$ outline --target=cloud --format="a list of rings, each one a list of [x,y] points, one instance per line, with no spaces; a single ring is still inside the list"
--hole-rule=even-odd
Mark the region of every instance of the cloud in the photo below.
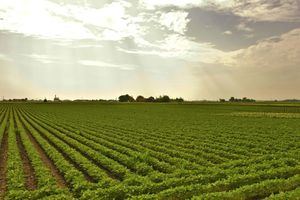
[[[139,3],[143,8],[150,9],[155,9],[161,7],[172,7],[170,6],[183,8],[198,7],[204,5],[204,3],[203,1],[195,0],[158,0],[140,0]]]
[[[232,31],[228,30],[226,31],[224,31],[223,34],[226,35],[232,35]]]
[[[126,9],[131,8],[131,3],[127,1],[115,1],[109,4],[105,4],[102,8],[93,8],[80,6],[68,5],[64,7],[68,11],[66,15],[64,10],[59,14],[63,16],[65,15],[70,19],[78,21],[82,23],[85,27],[89,28],[95,35],[96,39],[101,40],[107,40],[118,41],[124,38],[129,37],[135,37],[140,34],[144,31],[137,23],[139,19],[136,17],[131,16],[126,13]]]
[[[162,0],[139,0],[139,4],[145,9],[153,10],[154,9],[170,7],[174,7],[182,9],[188,9],[198,7],[209,8],[217,6],[229,6],[233,4],[234,2],[234,0]]]
[[[239,24],[236,26],[236,28],[237,30],[247,32],[253,32],[253,29],[249,27],[243,22]]]
[[[299,83],[299,50],[300,32],[298,28],[287,33],[299,23],[268,23],[264,22],[300,22],[299,1],[295,0],[192,0],[143,0],[127,1],[123,0],[101,1],[84,1],[30,0],[23,1],[15,0],[0,0],[0,52],[1,72],[15,68],[15,72],[9,72],[9,79],[3,75],[0,79],[1,92],[9,93],[14,88],[20,88],[13,95],[23,91],[24,80],[28,80],[29,84],[40,86],[39,95],[45,91],[60,90],[75,97],[81,90],[83,94],[89,90],[91,96],[98,93],[118,95],[123,90],[130,88],[130,92],[141,93],[148,89],[151,95],[165,92],[176,95],[186,94],[200,98],[211,92],[215,95],[240,94],[247,94],[250,87],[253,94],[257,94],[257,88],[265,88],[259,93],[264,95],[282,73],[287,77],[279,83],[285,85],[280,92],[290,90],[289,94],[294,94],[289,84]],[[244,49],[228,51],[242,47]],[[270,37],[259,41],[256,39]],[[280,36],[284,31],[288,32]],[[280,35],[275,37],[269,35]]]
[[[62,38],[70,40],[75,39],[81,39],[90,38],[94,37],[92,33],[81,24],[77,22],[71,22],[73,21],[66,22],[63,18],[56,16],[51,13],[51,10],[62,9],[59,5],[46,0],[36,1],[32,0],[24,1],[10,0],[12,1],[1,1],[0,8],[0,16],[4,19],[0,21],[1,30],[5,30],[31,36],[36,36],[44,38]]]
[[[260,1],[256,0],[248,2],[236,0],[201,0],[167,0],[163,1],[159,0],[139,0],[139,7],[135,8],[132,3],[125,1],[115,1],[106,4],[100,8],[94,8],[86,5],[60,4],[47,0],[41,0],[37,2],[33,0],[29,0],[22,2],[15,0],[6,1],[0,0],[0,17],[4,19],[0,21],[0,25],[1,29],[13,32],[22,33],[25,35],[43,37],[53,39],[57,38],[65,41],[69,41],[68,45],[72,45],[72,40],[81,40],[85,39],[95,41],[104,40],[119,41],[113,45],[120,51],[131,54],[150,55],[155,55],[165,58],[172,58],[182,60],[189,62],[218,63],[228,64],[234,62],[237,53],[242,58],[246,51],[250,55],[250,50],[243,49],[238,51],[230,52],[225,52],[218,49],[210,43],[197,41],[193,38],[186,36],[187,29],[189,21],[187,10],[169,9],[164,9],[154,12],[146,9],[154,9],[165,8],[171,6],[183,9],[187,9],[193,7],[201,7],[207,9],[214,9],[219,11],[230,12],[243,17],[260,20],[268,20],[269,16],[263,13],[275,14],[274,19],[297,20],[297,15],[294,11],[299,8],[295,1],[287,0],[270,1],[266,0]],[[45,55],[32,54],[28,57],[42,63],[47,64],[55,62],[55,59]],[[253,37],[252,28],[247,26],[246,20],[236,26],[236,29],[247,33],[245,37]],[[121,66],[105,63],[82,61],[82,65],[119,67]],[[135,44],[130,47],[125,48],[117,47],[125,38],[130,38]],[[134,16],[127,14],[130,9],[140,12]],[[228,35],[232,35],[232,31],[226,30],[221,34]],[[148,35],[159,35],[159,38],[149,39]],[[271,42],[261,41],[260,45]],[[158,30],[165,26],[165,30]],[[96,43],[101,47],[104,45]],[[253,12],[249,11],[253,8]]]
[[[153,9],[169,7],[175,7],[181,9],[186,9],[198,7],[209,10],[214,10],[220,12],[230,12],[238,16],[246,18],[257,21],[300,21],[300,2],[297,0],[253,0],[249,1],[241,0],[163,0],[165,1],[157,0],[140,0],[140,5],[146,9]]]
[[[74,48],[103,48],[104,46],[100,44],[81,44],[77,45],[73,45]]]
[[[48,55],[36,54],[31,54],[27,55],[23,55],[30,58],[36,61],[40,62],[44,64],[48,64],[56,62],[60,61],[59,60],[58,58],[54,58],[54,57]]]
[[[188,12],[180,11],[175,11],[177,12],[172,12],[162,13],[161,18],[160,16],[159,22],[164,26],[168,28],[168,29],[177,33],[184,34],[187,30],[187,24],[188,24],[190,20],[188,18],[187,20]]]
[[[137,67],[136,66],[127,64],[117,64],[107,63],[102,61],[96,60],[81,60],[77,61],[78,64],[86,66],[91,66],[107,68],[117,68],[123,70],[133,70]]]
[[[128,50],[120,48],[117,50],[124,52],[133,54],[150,55],[155,55],[159,56],[163,58],[171,58],[184,60],[190,62],[214,63],[219,62],[221,63],[226,62],[230,62],[226,59],[231,59],[230,56],[227,56],[227,53],[220,50],[215,49],[214,46],[209,43],[199,43],[179,34],[170,34],[164,39],[155,43],[149,48],[144,48]]]
[[[234,51],[225,52],[217,49],[210,43],[202,43],[196,42],[189,38],[178,34],[173,34],[169,35],[164,39],[153,44],[154,47],[128,50],[118,48],[121,51],[132,54],[151,55],[156,55],[165,58],[172,58],[181,59],[190,62],[199,62],[208,64],[225,65],[229,67],[260,68],[286,68],[300,66],[300,61],[299,57],[300,53],[300,29],[295,29],[278,37],[272,37],[259,41],[255,44],[250,46],[247,48]]]
[[[247,48],[236,51],[233,57],[235,61],[234,65],[240,67],[270,68],[281,68],[287,71],[287,68],[294,68],[300,66],[300,61],[299,57],[300,53],[300,29],[295,29],[278,37],[272,37],[258,42],[258,43]]]
[[[300,2],[297,0],[254,0],[250,1],[236,0],[234,5],[228,8],[233,12],[233,13],[239,16],[247,18],[258,21],[300,21]]]
[[[38,1],[32,0],[22,1],[14,0],[8,1],[0,0],[0,18],[3,18],[0,21],[0,29],[31,36],[50,39],[77,40],[87,39],[100,40],[120,40],[126,37],[137,35],[140,31],[139,26],[135,24],[135,19],[126,14],[126,9],[132,5],[125,1],[115,1],[109,4],[105,4],[102,8],[94,8],[86,6],[82,6],[67,4],[60,4],[52,2],[48,0],[42,0]]]

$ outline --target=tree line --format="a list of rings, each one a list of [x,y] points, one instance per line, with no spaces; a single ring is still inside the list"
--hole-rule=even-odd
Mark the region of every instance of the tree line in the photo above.
[[[135,98],[129,95],[130,94],[124,94],[126,95],[122,95],[118,97],[119,102],[184,102],[184,99],[180,97],[175,99],[171,98],[167,95],[160,96],[155,98],[153,96],[147,97],[147,98],[140,95]]]
[[[256,100],[247,98],[248,97],[245,97],[241,98],[243,99],[232,97],[227,101],[230,102],[256,102]],[[226,100],[225,99],[221,99],[218,101],[222,102],[226,102]]]

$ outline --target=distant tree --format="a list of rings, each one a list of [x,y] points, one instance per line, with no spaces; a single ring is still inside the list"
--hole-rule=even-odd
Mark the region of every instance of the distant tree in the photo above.
[[[240,101],[245,102],[255,102],[255,100],[253,99],[249,99],[246,97],[245,97]]]
[[[147,102],[155,102],[155,98],[151,96],[147,98],[146,101]]]
[[[47,102],[49,101],[45,98],[45,99],[42,101],[46,103]]]
[[[171,100],[169,96],[165,95],[164,96],[160,96],[154,100],[157,102],[170,102]]]
[[[171,100],[169,96],[165,95],[162,97],[162,102],[170,102]]]
[[[155,98],[152,96],[146,98],[140,95],[135,98],[137,99],[135,99],[131,96],[127,94],[126,95],[122,95],[118,97],[119,102],[135,102],[133,101],[140,102],[184,102],[184,99],[182,97],[176,98],[175,99],[171,98],[167,95],[160,96],[156,98]]]
[[[184,102],[184,99],[180,97],[173,100],[176,102]]]
[[[119,96],[119,102],[133,102],[134,100],[135,99],[131,96],[127,94],[125,95],[123,95]]]
[[[219,102],[226,102],[226,100],[224,99],[219,99]]]
[[[229,100],[230,102],[234,102],[235,100],[234,96],[233,98],[232,96]]]
[[[25,102],[28,101],[28,98],[24,98],[24,99],[19,100]]]
[[[253,99],[248,99],[247,97],[243,97],[242,99],[232,97],[228,100],[231,102],[255,102],[255,100]]]
[[[145,102],[146,100],[143,96],[139,95],[138,97],[137,95],[136,102]]]

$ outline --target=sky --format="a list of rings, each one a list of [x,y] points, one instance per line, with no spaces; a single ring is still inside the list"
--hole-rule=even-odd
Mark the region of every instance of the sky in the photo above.
[[[283,99],[300,98],[300,0],[134,0],[128,1],[114,0],[0,0],[0,96],[6,98],[15,98],[52,99],[55,94],[62,99],[114,99],[123,94],[150,96],[168,95],[172,97],[182,97],[188,100],[215,100],[220,98],[245,97],[265,100],[270,99]]]

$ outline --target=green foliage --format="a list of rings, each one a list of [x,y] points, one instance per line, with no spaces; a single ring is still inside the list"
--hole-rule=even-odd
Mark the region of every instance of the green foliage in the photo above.
[[[131,102],[135,101],[133,97],[127,94],[125,95],[124,95],[119,96],[118,100],[119,98],[119,102]]]
[[[8,134],[7,165],[7,188],[5,192],[5,199],[163,199],[295,199],[299,198],[300,176],[300,163],[299,106],[265,105],[252,104],[247,105],[229,104],[144,104],[139,103],[125,104],[103,104],[95,102],[89,103],[75,103],[47,104],[14,103],[0,105],[0,140],[3,141],[4,132]],[[16,140],[18,135],[34,171],[33,175],[37,181],[36,189],[29,191],[26,181],[26,175]],[[45,164],[32,140],[36,141],[44,153],[53,163],[66,182],[64,187],[59,186],[50,169]],[[144,102],[150,98],[138,97],[135,101]],[[161,102],[172,100],[166,97],[159,97]],[[176,101],[181,102],[180,97]]]

